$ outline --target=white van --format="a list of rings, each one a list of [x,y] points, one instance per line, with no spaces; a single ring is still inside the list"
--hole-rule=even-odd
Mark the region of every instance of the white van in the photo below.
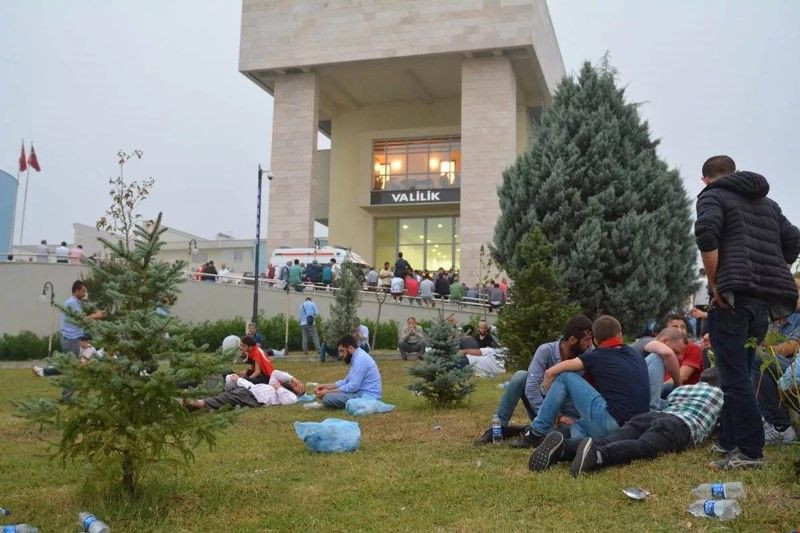
[[[288,262],[294,263],[295,258],[302,264],[307,265],[312,263],[315,259],[320,265],[328,264],[332,258],[336,259],[337,264],[341,265],[344,261],[348,260],[358,265],[363,269],[370,266],[356,253],[344,248],[329,246],[319,248],[309,247],[280,247],[275,249],[270,257],[270,261],[276,268],[276,278],[277,276],[277,270]]]

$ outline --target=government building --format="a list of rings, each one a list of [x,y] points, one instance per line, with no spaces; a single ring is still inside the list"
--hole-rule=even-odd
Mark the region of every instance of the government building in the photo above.
[[[496,191],[503,172],[536,134],[537,120],[565,71],[545,0],[243,0],[239,71],[274,97],[271,168],[267,238],[268,254],[277,246],[312,246],[315,220],[327,226],[330,244],[351,248],[372,264],[393,263],[400,250],[415,269],[459,268],[465,281],[477,278],[481,247],[491,243],[499,209]],[[319,132],[330,138],[330,150],[318,150]]]

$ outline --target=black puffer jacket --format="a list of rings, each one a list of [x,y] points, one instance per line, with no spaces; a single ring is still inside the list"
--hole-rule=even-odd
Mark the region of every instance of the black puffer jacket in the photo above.
[[[793,264],[800,252],[800,231],[786,219],[777,203],[766,197],[770,186],[763,176],[752,172],[741,171],[718,179],[710,184],[698,195],[695,234],[700,251],[720,250],[717,277],[719,292],[742,292],[761,297],[777,306],[790,305],[790,313],[796,304],[798,292],[789,268],[786,264]]]

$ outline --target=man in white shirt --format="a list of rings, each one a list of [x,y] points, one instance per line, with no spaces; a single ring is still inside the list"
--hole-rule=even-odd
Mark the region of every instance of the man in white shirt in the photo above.
[[[222,267],[218,275],[217,280],[218,282],[223,283],[229,283],[230,281],[230,277],[231,273],[230,271],[225,264],[222,264]]]
[[[288,373],[274,369],[268,383],[254,384],[246,379],[235,374],[226,375],[225,390],[219,394],[200,400],[188,401],[183,404],[191,411],[202,409],[218,409],[226,405],[249,407],[284,405],[296,403],[299,396],[305,394],[305,384]]]
[[[395,302],[402,302],[403,297],[405,290],[405,283],[403,278],[394,275],[391,279],[390,288],[391,295],[393,296]]]
[[[48,263],[48,258],[49,252],[46,240],[41,240],[40,244],[36,247],[36,261],[42,263]]]
[[[370,349],[369,342],[369,332],[368,327],[360,323],[360,319],[356,318],[356,325],[353,336],[355,337],[358,347],[365,351],[365,352],[369,353]]]
[[[55,249],[56,263],[68,263],[69,255],[69,249],[66,244],[63,240],[60,245]]]

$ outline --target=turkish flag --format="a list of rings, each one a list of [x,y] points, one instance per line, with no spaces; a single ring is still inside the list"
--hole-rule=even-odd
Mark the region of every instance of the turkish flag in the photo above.
[[[27,162],[30,166],[32,168],[38,172],[41,170],[35,151],[33,146],[31,143],[31,150],[30,155]]]
[[[21,154],[19,158],[19,172],[24,172],[27,168],[27,161],[24,148],[24,141],[21,147]]]

